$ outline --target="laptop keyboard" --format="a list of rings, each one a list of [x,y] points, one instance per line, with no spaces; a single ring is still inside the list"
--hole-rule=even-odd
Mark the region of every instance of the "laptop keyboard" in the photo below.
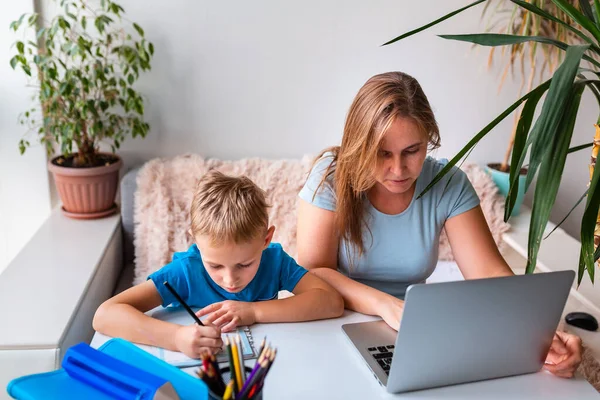
[[[393,354],[394,350],[394,345],[383,345],[381,346],[369,347],[368,350],[371,355],[383,369],[386,375],[388,375],[391,367]]]

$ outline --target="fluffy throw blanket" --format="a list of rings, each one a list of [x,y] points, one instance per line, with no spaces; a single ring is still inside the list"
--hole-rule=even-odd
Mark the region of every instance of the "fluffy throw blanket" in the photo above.
[[[183,155],[170,159],[155,159],[146,163],[138,173],[134,209],[135,265],[134,284],[142,282],[152,273],[171,261],[173,252],[186,250],[192,243],[192,239],[187,232],[190,224],[189,209],[197,181],[211,168],[215,168],[226,174],[235,175],[246,175],[267,192],[268,201],[271,206],[269,213],[270,223],[276,227],[274,241],[280,243],[291,256],[296,257],[296,208],[299,192],[303,185],[312,165],[313,157],[306,156],[300,160],[245,159],[236,161],[225,161],[214,159],[205,159],[198,155]],[[503,221],[504,199],[497,194],[497,189],[489,176],[479,167],[471,164],[462,167],[475,189],[481,200],[481,206],[497,245],[502,245],[501,235],[509,228]],[[440,239],[439,260],[453,260],[453,255],[446,237],[444,233]]]

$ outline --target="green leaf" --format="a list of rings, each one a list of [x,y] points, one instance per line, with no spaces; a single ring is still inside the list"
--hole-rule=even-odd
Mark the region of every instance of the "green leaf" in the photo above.
[[[553,75],[553,79],[536,125],[539,124],[539,133],[533,137],[532,146],[525,189],[527,190],[537,172],[538,167],[548,152],[551,143],[551,139],[555,134],[562,116],[566,109],[569,94],[571,90],[583,54],[589,45],[583,45],[581,46],[571,46],[568,48],[563,62]]]
[[[593,13],[592,9],[590,5],[589,0],[579,0],[579,2],[580,8],[583,13],[590,21],[595,22],[595,17]]]
[[[81,19],[81,24],[83,29],[85,30],[87,26],[87,20],[86,16],[83,16]]]
[[[16,65],[18,62],[18,57],[16,56],[15,55],[12,59],[11,57],[10,64],[13,70],[15,69]]]
[[[510,217],[518,196],[519,178],[520,172],[524,158],[524,155],[528,147],[527,140],[536,108],[540,99],[546,90],[543,88],[530,97],[525,104],[522,111],[516,128],[515,137],[511,158],[511,165],[509,177],[510,187],[505,204],[504,222],[506,222]]]
[[[102,19],[100,18],[96,18],[94,22],[96,28],[98,32],[102,34],[104,30],[104,23]]]
[[[432,22],[421,27],[408,32],[401,35],[383,44],[382,47],[393,43],[420,32],[429,28],[452,17],[457,14],[461,13],[461,12],[479,4],[487,0],[479,0],[460,9],[454,11]]]
[[[553,157],[545,159],[541,166],[539,175],[535,190],[529,233],[528,248],[528,256],[526,268],[526,273],[533,273],[536,266],[538,252],[542,237],[555,201],[566,159],[569,144],[571,140],[581,98],[585,85],[578,83],[573,84],[571,80],[565,106],[557,125],[556,134],[549,137],[549,152]],[[561,80],[563,76],[557,76],[558,70],[553,79]],[[552,83],[549,91],[553,90]],[[544,105],[548,103],[547,98]]]
[[[599,52],[600,48],[598,48],[590,37],[578,29],[577,29],[570,24],[556,17],[542,9],[533,4],[526,1],[518,0],[511,0],[512,2],[529,11],[533,13],[541,16],[547,19],[563,26],[571,31],[581,38],[585,41],[592,44],[592,48],[593,46]],[[584,1],[586,0],[579,0]]]
[[[150,55],[154,55],[154,45],[151,43],[149,43],[148,47]]]
[[[458,153],[452,160],[450,160],[434,178],[430,184],[419,194],[418,198],[422,197],[425,194],[451,170],[451,168],[455,166],[457,162],[461,160],[467,152],[469,152],[473,147],[499,123],[521,105],[525,101],[532,97],[537,95],[541,91],[546,91],[552,80],[548,80],[520,98],[474,136]]]
[[[127,80],[130,85],[134,83],[134,79],[135,79],[133,75],[131,74],[130,73],[127,77]]]
[[[27,14],[22,14],[18,20],[11,23],[9,29],[12,29],[16,32],[19,28],[22,23],[24,18],[26,15]]]
[[[571,209],[565,216],[552,230],[545,238],[544,236],[544,240],[548,238],[556,229],[558,229],[571,214],[586,197],[589,191],[587,188],[584,193]]]
[[[596,25],[600,24],[600,0],[594,0],[594,8]]]
[[[37,31],[36,38],[39,39],[43,36],[46,31],[46,28],[41,28]]]
[[[24,43],[21,41],[17,41],[16,44],[17,51],[21,54],[24,54]]]
[[[578,285],[580,284],[586,269],[592,282],[594,281],[594,263],[595,259],[594,252],[594,230],[600,204],[600,187],[597,185],[600,178],[600,168],[595,168],[588,192],[589,193],[584,213],[582,217],[581,228],[581,249],[578,273]]]
[[[561,9],[576,22],[591,33],[597,41],[600,41],[600,29],[595,25],[594,21],[589,19],[568,2],[564,0],[553,0],[551,1]]]
[[[134,29],[138,32],[138,34],[142,37],[144,37],[144,31],[138,24],[134,23],[133,24]]]
[[[23,64],[22,67],[23,71],[29,76],[31,76],[31,71],[29,66],[25,64]]]
[[[70,28],[71,26],[69,22],[65,19],[63,17],[59,17],[58,19],[58,23],[61,29],[66,30]]]
[[[34,14],[32,14],[28,19],[28,23],[31,27],[32,26],[36,23],[38,16],[38,14],[36,13]]]
[[[571,153],[576,152],[583,149],[589,148],[593,146],[593,142],[592,142],[581,145],[575,146],[571,148],[569,148],[568,153]]]
[[[461,41],[472,43],[484,46],[499,46],[510,45],[529,42],[535,42],[553,45],[563,50],[567,50],[570,46],[565,43],[542,36],[526,36],[490,33],[483,33],[479,34],[447,35],[438,35],[445,39]],[[587,55],[581,56],[586,60],[600,68],[600,63]]]

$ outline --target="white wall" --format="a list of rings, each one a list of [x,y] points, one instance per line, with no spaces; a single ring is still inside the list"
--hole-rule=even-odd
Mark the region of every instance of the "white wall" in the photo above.
[[[517,98],[518,82],[507,81],[501,95],[497,94],[499,71],[486,71],[487,49],[474,52],[468,44],[443,40],[434,35],[440,33],[469,33],[481,31],[481,7],[472,9],[437,27],[405,41],[383,48],[378,45],[396,36],[471,2],[466,0],[385,0],[374,2],[361,0],[299,1],[256,0],[250,1],[146,0],[123,0],[129,18],[142,26],[157,48],[152,72],[141,80],[140,89],[148,95],[147,115],[153,129],[147,139],[126,142],[123,153],[129,165],[148,158],[194,152],[207,156],[234,159],[245,157],[297,157],[339,142],[346,111],[359,87],[373,74],[398,69],[415,76],[421,83],[432,104],[441,128],[443,146],[437,153],[437,157],[451,157],[479,130]],[[553,219],[559,219],[585,189],[588,151],[571,156]],[[470,161],[481,163],[500,160],[503,156],[513,120],[509,118],[471,154]],[[596,106],[587,97],[584,107],[590,123],[579,122],[574,144],[592,140]],[[572,234],[577,234],[578,220],[572,218],[566,226]]]
[[[33,12],[33,3],[29,0],[15,0],[0,3],[0,28],[3,32],[0,36],[0,200],[0,273],[26,243],[48,215],[50,210],[50,203],[48,191],[48,176],[46,168],[46,156],[43,148],[39,145],[28,150],[23,157],[19,155],[18,142],[25,133],[24,128],[18,124],[18,115],[32,105],[31,93],[26,87],[27,81],[23,72],[14,72],[8,63],[14,52],[12,45],[21,35],[8,30],[9,24],[23,13]]]

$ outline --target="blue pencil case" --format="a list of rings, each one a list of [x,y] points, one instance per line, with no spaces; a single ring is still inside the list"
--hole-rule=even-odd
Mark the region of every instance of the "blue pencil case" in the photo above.
[[[202,381],[155,357],[127,341],[120,339],[111,339],[96,351],[85,344],[77,345],[68,350],[60,370],[21,377],[10,382],[7,388],[8,394],[18,400],[65,399],[87,399],[91,400],[118,399],[151,399],[158,387],[169,382],[181,400],[204,399],[208,396],[207,388]]]

